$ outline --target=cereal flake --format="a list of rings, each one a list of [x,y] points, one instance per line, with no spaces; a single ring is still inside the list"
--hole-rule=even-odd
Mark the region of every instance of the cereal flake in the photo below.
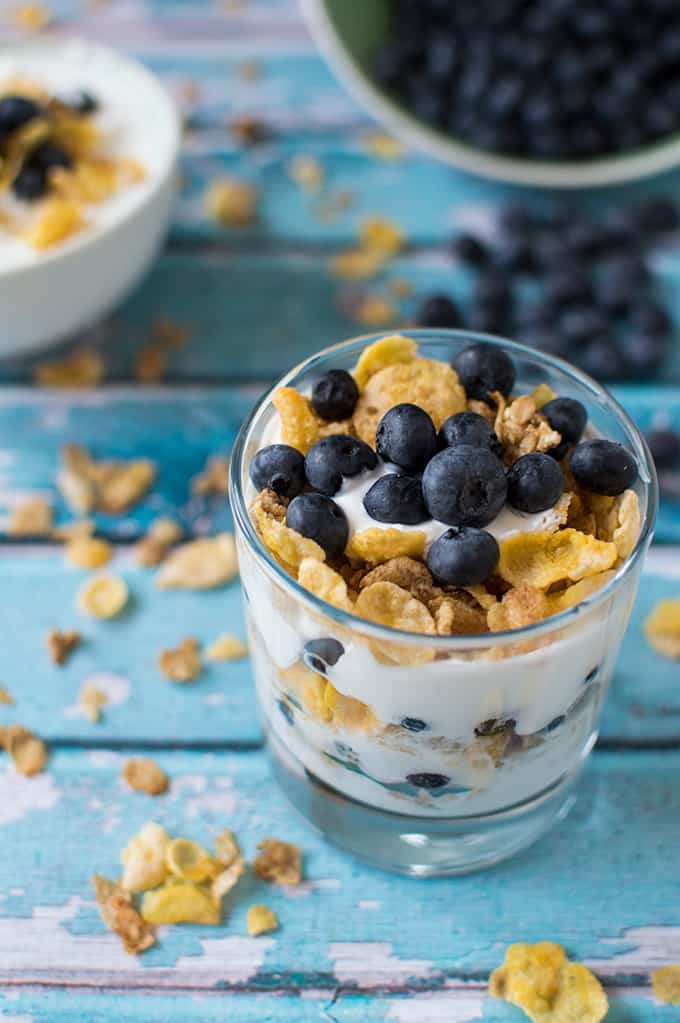
[[[17,771],[23,775],[29,777],[41,772],[44,768],[47,760],[47,749],[44,742],[29,730],[20,725],[10,725],[8,726],[0,726],[0,748],[4,749],[11,757]]]
[[[503,447],[506,464],[511,464],[524,454],[535,452],[547,452],[561,443],[561,435],[551,427],[543,413],[538,410],[535,400],[531,395],[519,396],[509,403],[500,392],[492,392],[492,398],[497,402],[497,412],[494,425],[495,431]]]
[[[352,534],[348,543],[346,551],[349,558],[363,561],[370,565],[375,565],[398,557],[419,558],[423,556],[426,542],[426,534],[420,531],[403,531],[395,527],[382,528],[372,527]]]
[[[613,543],[601,541],[570,527],[552,534],[542,531],[515,534],[501,542],[498,572],[501,577],[515,587],[524,583],[545,590],[553,584],[562,581],[577,581],[610,569],[617,559],[617,549]]]
[[[168,555],[156,577],[156,585],[162,589],[178,588],[197,589],[209,589],[221,586],[232,580],[238,573],[236,549],[233,534],[221,533],[214,537],[197,539],[186,543],[178,547]]]
[[[300,847],[275,838],[267,838],[258,844],[259,855],[253,860],[253,871],[257,877],[282,885],[296,885],[300,883],[302,872],[302,859]]]
[[[84,582],[78,591],[77,598],[77,608],[83,613],[95,618],[106,619],[115,617],[123,611],[127,603],[128,597],[128,589],[126,583],[121,577],[110,574],[97,576]]]
[[[342,610],[352,612],[353,606],[348,594],[347,584],[341,575],[316,558],[303,558],[298,571],[298,580],[303,587],[321,599]]]
[[[109,929],[120,936],[126,952],[130,954],[140,954],[155,944],[155,933],[152,927],[144,920],[135,907],[128,893],[118,884],[100,875],[94,874],[92,880],[96,899],[103,920]]]
[[[34,495],[17,504],[11,511],[8,518],[7,527],[7,534],[15,537],[42,536],[49,536],[52,529],[52,508],[51,503],[47,498],[40,495]]]
[[[174,682],[185,683],[194,681],[200,675],[202,668],[199,644],[195,638],[190,637],[183,640],[176,648],[163,650],[159,656],[158,665],[161,672],[165,677]]]
[[[85,347],[70,353],[61,359],[46,361],[38,364],[33,374],[36,385],[40,387],[56,389],[85,389],[97,387],[103,380],[105,372],[105,363],[101,354],[94,349]]]
[[[51,629],[47,636],[47,645],[53,663],[60,666],[66,663],[72,652],[80,645],[82,638],[80,633],[74,630],[61,631],[56,629]]]
[[[65,550],[65,557],[70,564],[77,568],[85,570],[92,570],[102,567],[110,561],[113,555],[113,548],[106,540],[95,537],[77,537],[67,543]]]
[[[165,859],[165,850],[170,841],[166,831],[158,824],[150,821],[128,843],[120,856],[124,867],[121,881],[122,887],[128,892],[138,892],[153,888],[163,883],[167,875],[167,869]]]
[[[237,636],[233,634],[222,634],[207,647],[205,654],[207,660],[216,661],[227,661],[240,660],[249,656],[248,646]]]
[[[206,193],[205,202],[207,212],[211,219],[223,227],[244,227],[252,224],[256,217],[258,198],[257,191],[253,185],[232,177],[222,177],[211,182]]]
[[[163,769],[152,758],[131,758],[125,762],[122,773],[125,780],[132,789],[146,793],[152,796],[160,795],[166,792],[169,786],[169,778]]]
[[[374,342],[363,351],[354,370],[354,376],[360,390],[365,387],[369,379],[380,371],[390,366],[410,363],[416,358],[418,345],[412,339],[401,335],[390,335]]]
[[[500,602],[491,606],[487,612],[487,618],[489,629],[494,632],[522,628],[539,621],[548,616],[551,612],[549,599],[542,590],[525,583],[521,583],[504,594]]]
[[[271,909],[264,905],[259,904],[255,904],[249,907],[247,914],[247,928],[249,936],[255,936],[276,930],[279,925],[278,919],[276,915]]]
[[[659,1002],[680,1007],[680,964],[673,964],[664,966],[652,971],[651,975],[652,986],[655,998]]]
[[[80,692],[79,699],[79,705],[88,720],[93,724],[99,723],[101,716],[101,710],[108,702],[107,694],[93,683],[90,682],[83,685]]]
[[[219,455],[209,457],[202,472],[193,477],[191,483],[192,493],[202,496],[215,495],[227,496],[229,483],[229,459]]]
[[[657,653],[672,659],[680,659],[680,598],[671,598],[656,602],[652,611],[645,621],[643,626],[648,642]]]

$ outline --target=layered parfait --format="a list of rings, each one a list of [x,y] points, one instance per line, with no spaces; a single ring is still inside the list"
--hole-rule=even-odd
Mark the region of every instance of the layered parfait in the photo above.
[[[638,571],[622,572],[638,544],[646,492],[636,454],[592,424],[585,403],[550,386],[562,377],[559,368],[536,379],[539,358],[521,378],[533,377],[529,388],[515,372],[519,349],[486,340],[460,346],[453,360],[422,354],[414,336],[383,336],[363,348],[353,368],[341,368],[334,349],[294,386],[279,386],[256,418],[244,448],[250,522],[270,561],[240,533],[240,558],[256,683],[273,746],[292,765],[342,794],[369,806],[408,815],[452,817],[491,813],[527,801],[573,773],[594,740],[599,706],[611,675],[635,591]]]

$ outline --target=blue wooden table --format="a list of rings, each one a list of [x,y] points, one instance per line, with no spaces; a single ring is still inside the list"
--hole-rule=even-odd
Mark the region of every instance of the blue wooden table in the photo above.
[[[481,218],[511,190],[474,180],[409,153],[396,162],[372,156],[366,137],[372,129],[314,52],[292,0],[131,0],[96,4],[59,0],[49,32],[85,34],[136,54],[161,76],[182,103],[187,121],[181,197],[167,247],[143,285],[115,315],[76,343],[96,348],[106,361],[105,383],[94,392],[55,393],[31,385],[38,358],[0,364],[0,681],[15,698],[14,706],[0,706],[0,725],[19,720],[49,741],[49,770],[29,780],[0,760],[0,1019],[20,1021],[218,1021],[451,1021],[520,1019],[519,1011],[485,998],[486,979],[510,941],[551,938],[591,964],[608,986],[613,1023],[677,1018],[677,1010],[654,1004],[648,978],[651,967],[680,960],[680,667],[648,650],[639,626],[655,599],[680,591],[680,508],[665,504],[595,751],[574,813],[525,855],[483,875],[429,883],[402,880],[365,868],[325,845],[289,810],[268,776],[246,661],[212,665],[194,686],[172,686],[157,673],[157,653],[190,632],[207,642],[224,630],[244,634],[237,583],[211,593],[159,592],[131,555],[130,544],[158,514],[172,513],[193,534],[230,527],[224,499],[191,495],[189,480],[213,453],[228,453],[240,421],[267,380],[322,345],[357,332],[327,259],[352,242],[364,216],[382,212],[402,225],[409,245],[379,283],[384,294],[391,280],[409,280],[417,297],[402,301],[406,320],[418,295],[441,284],[464,296],[467,281],[446,256],[446,240],[455,224]],[[130,836],[151,816],[174,832],[207,841],[226,825],[237,831],[248,856],[267,833],[297,841],[305,850],[305,883],[290,891],[244,881],[222,926],[170,928],[143,958],[128,957],[100,920],[88,880],[93,871],[116,876],[119,852]],[[133,609],[119,621],[84,625],[88,641],[62,669],[51,664],[44,644],[48,628],[77,626],[73,597],[82,575],[66,565],[58,545],[20,543],[6,533],[7,514],[22,496],[39,492],[53,497],[58,523],[69,518],[54,486],[59,451],[65,441],[85,444],[99,457],[143,455],[156,461],[159,480],[150,495],[125,517],[97,516],[98,530],[117,544],[116,565],[134,596]],[[200,201],[207,182],[222,173],[254,182],[260,195],[260,218],[251,228],[228,232],[205,220]],[[680,425],[680,347],[659,384],[618,388],[618,395],[644,427],[661,414]],[[172,355],[163,383],[144,387],[134,380],[135,359],[161,317],[188,328],[190,341]],[[317,157],[333,192],[352,192],[353,203],[330,222],[320,220],[317,201],[290,180],[290,159],[301,154]],[[156,757],[172,778],[169,793],[157,799],[128,791],[119,774],[126,755],[145,751]],[[670,247],[652,257],[659,287],[680,319],[680,248]],[[74,711],[82,682],[95,679],[113,695],[98,725]],[[280,917],[282,929],[268,937],[246,937],[245,911],[254,900],[268,903]],[[268,139],[254,147],[240,144],[228,124],[246,113],[265,123]],[[619,202],[648,190],[680,192],[680,173],[616,193]],[[13,37],[4,4],[2,38]],[[613,197],[591,194],[582,200],[594,205]]]

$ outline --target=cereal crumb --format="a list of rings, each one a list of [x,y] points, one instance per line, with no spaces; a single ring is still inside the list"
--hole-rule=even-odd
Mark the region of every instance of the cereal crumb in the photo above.
[[[13,13],[13,19],[18,29],[23,31],[32,33],[41,31],[51,23],[52,19],[52,14],[49,8],[45,4],[38,2],[24,3],[16,7]]]
[[[105,372],[105,364],[102,355],[92,348],[82,348],[67,355],[63,359],[52,360],[39,363],[34,372],[34,382],[40,387],[56,389],[81,389],[94,388],[102,382]]]
[[[195,638],[189,637],[182,641],[177,648],[163,650],[159,656],[158,664],[160,670],[165,677],[174,682],[185,683],[193,681],[198,677],[202,669],[199,644]]]
[[[487,612],[487,619],[490,630],[494,632],[521,628],[542,620],[551,613],[550,603],[547,596],[542,590],[525,583],[521,583],[503,595],[501,601],[491,606]]]
[[[302,859],[300,847],[274,838],[267,838],[258,844],[259,855],[253,860],[253,872],[260,878],[282,885],[296,885],[300,883],[302,872]]]
[[[101,710],[108,702],[107,694],[101,689],[93,683],[85,683],[81,689],[79,699],[79,705],[87,718],[92,724],[96,724],[100,722],[101,716]]]
[[[125,762],[122,773],[125,780],[132,789],[154,796],[160,795],[166,792],[169,786],[169,778],[163,769],[152,758],[132,758]]]
[[[0,748],[4,749],[11,757],[17,771],[23,775],[30,777],[40,772],[44,769],[47,759],[47,750],[44,742],[27,729],[20,725],[0,726]]]
[[[248,648],[239,637],[233,634],[224,634],[220,636],[208,646],[205,652],[206,659],[213,661],[228,661],[242,659],[248,657]]]
[[[186,543],[178,547],[168,555],[156,577],[156,585],[162,589],[178,588],[197,589],[209,589],[221,586],[232,580],[238,573],[237,555],[233,534],[221,533],[214,537],[197,539]]]
[[[655,998],[660,1002],[664,1004],[671,1004],[680,1007],[680,964],[674,964],[661,967],[651,972],[651,976],[652,986]]]
[[[61,666],[65,663],[73,652],[80,644],[82,640],[81,634],[74,630],[61,631],[56,629],[51,629],[47,636],[47,643],[49,652],[53,663]]]
[[[126,952],[130,954],[140,954],[155,944],[155,931],[142,917],[134,905],[129,894],[118,884],[100,875],[94,874],[92,880],[96,899],[103,920],[109,929],[120,936]]]
[[[561,443],[561,435],[551,427],[543,413],[539,411],[533,397],[529,395],[521,395],[509,403],[500,392],[492,392],[492,398],[497,402],[497,412],[494,425],[495,431],[503,447],[504,458],[507,464],[511,464],[524,454],[535,452],[547,452]]]
[[[356,322],[368,327],[385,327],[396,322],[399,318],[399,312],[390,301],[382,296],[369,294],[362,297],[354,307],[353,316]]]
[[[73,540],[89,537],[93,535],[95,527],[94,521],[88,519],[76,519],[54,528],[51,534],[51,539],[57,542],[64,543],[68,543]]]
[[[377,251],[386,255],[394,255],[403,247],[405,239],[401,228],[384,216],[372,216],[365,219],[360,226],[359,235],[360,246],[365,250]]]
[[[543,941],[533,945],[522,943],[513,944],[507,949],[504,964],[492,972],[489,983],[489,992],[492,997],[503,999],[522,1008],[534,1023],[570,1023],[576,1019],[581,1023],[599,1023],[608,1010],[607,997],[598,979],[583,965],[568,961],[563,948],[551,942]]]
[[[165,858],[166,850],[169,843],[169,838],[165,830],[158,824],[150,821],[128,843],[120,856],[124,867],[121,883],[125,891],[138,892],[155,887],[163,883],[168,873]]]
[[[11,511],[8,518],[7,529],[8,535],[17,537],[40,536],[49,536],[52,529],[52,506],[48,499],[40,495],[34,495],[17,504]]]
[[[124,579],[114,575],[101,575],[89,579],[81,585],[77,595],[77,608],[83,613],[99,619],[107,619],[115,617],[123,611],[128,599],[128,589]]]
[[[254,145],[263,141],[267,138],[268,132],[265,123],[254,116],[247,114],[243,114],[236,117],[231,121],[229,126],[232,134],[235,139],[242,144],[247,146]]]
[[[426,542],[426,534],[420,531],[405,532],[395,527],[382,528],[373,527],[355,533],[350,537],[346,550],[349,558],[363,561],[370,565],[375,565],[399,557],[422,558]]]
[[[211,218],[220,225],[226,227],[244,227],[253,223],[256,217],[258,197],[254,186],[235,178],[224,177],[215,180],[209,185],[205,200],[207,212]]]
[[[171,884],[166,884],[156,890],[146,891],[143,896],[141,910],[143,919],[149,923],[159,925],[190,923],[217,926],[220,921],[220,905],[204,887],[191,881],[178,881]]]
[[[382,132],[376,131],[367,134],[363,140],[364,147],[369,154],[374,156],[379,159],[392,162],[402,160],[405,154],[405,150],[401,142],[400,142],[392,136]]]
[[[110,561],[113,555],[113,548],[106,540],[94,537],[80,537],[72,540],[66,545],[65,554],[66,558],[74,567],[85,570],[92,570],[102,567]]]
[[[370,251],[359,248],[352,248],[340,252],[331,259],[330,268],[333,275],[342,280],[366,280],[375,276],[382,268],[384,264],[384,257],[379,251]]]
[[[256,936],[278,929],[279,923],[276,915],[271,909],[264,905],[256,904],[249,907],[247,914],[247,928],[249,936]]]
[[[215,839],[214,848],[215,859],[220,868],[212,883],[211,890],[214,898],[221,899],[234,887],[245,871],[245,863],[237,841],[232,831],[225,828]]]
[[[7,705],[12,705],[14,701],[10,693],[4,686],[0,685],[0,704]]]
[[[298,580],[305,589],[334,606],[340,609],[351,612],[354,608],[349,598],[347,584],[341,575],[316,558],[305,558],[301,561],[298,573]]]
[[[41,207],[41,211],[32,225],[25,233],[24,237],[28,245],[38,250],[43,250],[69,238],[84,226],[84,219],[80,206],[69,199],[57,196],[45,200]]]
[[[672,659],[680,659],[680,597],[658,601],[645,621],[643,626],[648,642],[657,653]]]
[[[209,457],[202,472],[194,476],[191,481],[191,487],[192,493],[203,496],[212,495],[227,495],[229,483],[229,460],[223,456],[216,455]]]
[[[62,450],[62,464],[57,477],[58,486],[72,511],[79,514],[86,514],[96,509],[114,515],[126,513],[145,495],[155,479],[157,469],[149,459],[117,460],[94,460],[87,450],[79,445],[69,444]]]
[[[135,556],[139,564],[146,567],[158,565],[163,561],[172,547],[183,539],[184,531],[174,520],[166,517],[160,517],[151,524],[147,533],[135,546]]]
[[[325,173],[322,165],[315,157],[307,155],[297,155],[291,159],[288,165],[288,173],[292,181],[305,191],[310,192],[317,192],[322,188],[325,178]]]
[[[157,343],[150,343],[142,347],[135,358],[134,369],[134,376],[140,383],[149,384],[158,383],[163,377],[167,370],[169,358],[167,350]]]

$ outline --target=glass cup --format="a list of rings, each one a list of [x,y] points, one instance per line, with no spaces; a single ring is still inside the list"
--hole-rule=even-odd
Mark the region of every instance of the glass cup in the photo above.
[[[627,446],[640,466],[636,485],[643,523],[634,551],[609,582],[576,606],[522,629],[469,636],[423,636],[380,626],[338,610],[301,587],[271,556],[256,533],[247,509],[255,494],[247,473],[251,459],[270,434],[274,411],[269,391],[242,427],[232,458],[231,493],[255,684],[274,773],[292,804],[330,841],[377,866],[417,876],[458,874],[493,864],[529,845],[574,805],[574,783],[596,740],[600,709],[611,679],[638,584],[643,558],[651,540],[657,500],[654,468],[646,445],[634,423],[606,390],[568,364],[513,343],[460,331],[416,330],[406,332],[419,343],[421,355],[450,362],[464,346],[479,340],[504,348],[515,362],[518,393],[528,393],[540,382],[585,404],[592,431]],[[331,347],[294,368],[280,383],[308,392],[317,376],[332,368],[352,369],[364,348],[383,335],[371,335]]]

